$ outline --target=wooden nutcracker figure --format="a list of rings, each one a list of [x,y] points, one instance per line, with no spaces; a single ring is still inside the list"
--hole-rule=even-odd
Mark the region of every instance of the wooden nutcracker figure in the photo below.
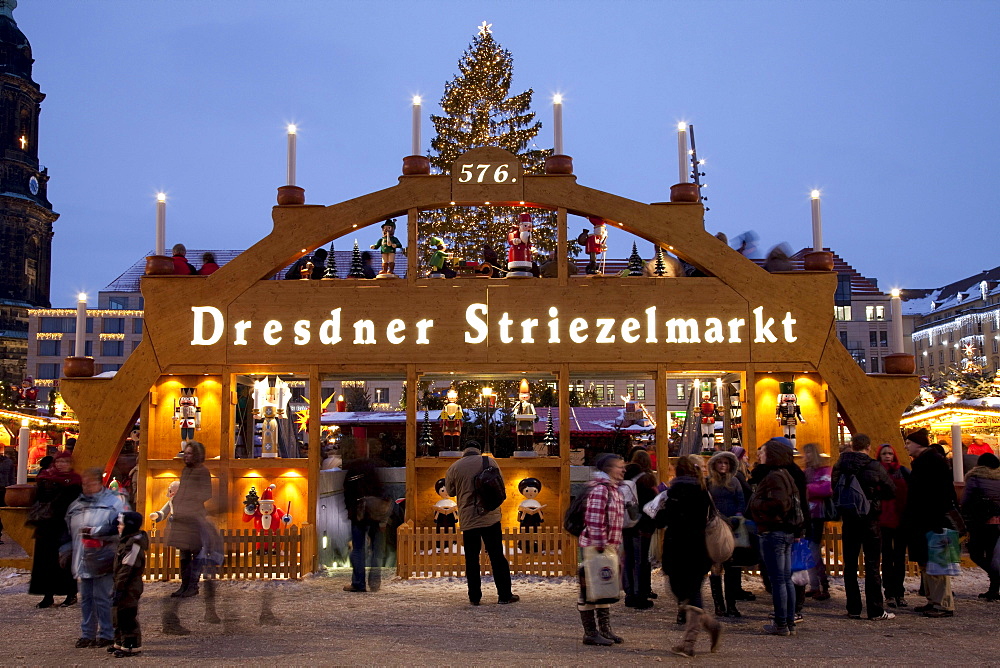
[[[519,388],[519,400],[514,404],[513,409],[515,421],[517,456],[538,456],[533,447],[534,425],[538,418],[534,405],[530,401],[530,388],[527,380],[522,378]]]
[[[509,247],[508,252],[508,277],[517,278],[529,278],[533,276],[532,271],[533,250],[531,241],[532,227],[532,221],[531,214],[523,213],[519,215],[519,224],[511,226],[508,236]]]
[[[250,502],[244,505],[243,522],[253,522],[257,532],[262,536],[272,536],[281,534],[283,525],[289,525],[293,519],[290,513],[290,501],[288,505],[288,511],[283,511],[275,505],[273,495],[276,485],[271,484],[264,491],[254,508]],[[273,551],[277,549],[277,543],[257,543],[257,549],[269,550]]]
[[[382,263],[382,268],[377,277],[395,277],[394,271],[396,251],[403,246],[397,237],[394,236],[396,228],[396,223],[395,219],[389,219],[381,225],[382,235],[377,242],[369,247],[372,249],[377,249],[381,253]]]
[[[702,400],[699,408],[700,414],[702,446],[702,452],[708,453],[716,451],[715,442],[715,426],[717,418],[717,404],[711,400],[711,392],[702,392]]]
[[[457,402],[458,395],[456,389],[450,389],[447,394],[448,402],[442,410],[440,416],[445,450],[456,451],[460,449],[462,424],[464,419],[464,414],[462,408]]]
[[[269,379],[266,377],[254,383],[253,402],[254,402],[253,417],[261,420],[261,458],[273,458],[278,457],[279,446],[278,437],[278,418],[284,418],[286,414],[286,407],[291,395],[290,389],[282,379],[276,378],[274,387],[270,386]]]
[[[802,416],[795,392],[794,382],[780,382],[779,387],[779,394],[777,399],[776,418],[782,427],[784,437],[790,440],[793,447],[793,451],[797,452],[796,443],[796,430],[797,424],[806,422]]]
[[[201,428],[201,411],[195,388],[185,387],[180,390],[181,396],[174,400],[174,408],[173,423],[175,427],[179,426],[181,441],[180,450],[183,454],[184,447],[188,441],[193,439],[195,430]]]

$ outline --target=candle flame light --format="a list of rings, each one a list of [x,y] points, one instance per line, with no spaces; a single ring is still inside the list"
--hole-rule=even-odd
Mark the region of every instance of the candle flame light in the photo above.
[[[86,293],[81,292],[77,294],[78,301],[82,302],[86,302],[88,297]]]
[[[557,93],[553,95],[553,103],[556,104],[562,104],[563,102],[563,97],[561,94]]]
[[[288,134],[293,135],[297,134],[297,126],[294,124],[288,124],[287,126],[287,130]]]
[[[422,103],[422,99],[420,95],[414,95],[412,98],[412,103],[415,105],[421,105]]]
[[[166,194],[162,192],[160,192],[156,194],[156,198],[158,202],[165,202],[166,200]]]
[[[677,130],[680,131],[686,131],[687,129],[687,123],[682,121],[677,123]]]
[[[819,190],[815,189],[813,189],[810,194],[811,199],[815,199],[813,200],[819,199],[821,194]]]

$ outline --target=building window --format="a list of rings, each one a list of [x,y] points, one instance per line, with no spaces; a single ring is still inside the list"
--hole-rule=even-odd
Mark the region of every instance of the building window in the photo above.
[[[133,321],[133,333],[137,334],[141,334],[143,331],[143,318],[135,318]]]
[[[125,333],[125,318],[103,318],[102,329],[102,333]]]
[[[108,306],[109,310],[128,310],[128,297],[124,296],[109,297],[109,304]]]
[[[944,363],[944,351],[942,350],[940,351],[939,352],[939,365],[943,365]]]
[[[101,365],[101,372],[117,371],[121,369],[121,364],[114,363],[114,364],[110,363],[106,363]]]
[[[139,340],[133,340],[131,346],[131,351],[135,351],[141,343],[141,339]]]
[[[953,363],[955,362],[955,349],[953,348],[949,348],[949,361]]]
[[[851,321],[851,305],[846,305],[842,306],[838,304],[835,308],[835,319],[839,321]]]
[[[877,347],[877,332],[875,331],[871,331],[869,332],[870,336],[870,347]]]
[[[999,340],[995,337],[992,341],[992,352],[995,354],[999,352],[1000,352],[1000,340]]]
[[[870,373],[879,373],[879,358],[875,357],[871,357],[869,361],[870,361]]]
[[[101,355],[107,357],[120,357],[124,355],[124,341],[101,341]]]
[[[882,305],[866,305],[866,321],[885,321],[885,307]]]
[[[40,317],[39,331],[46,333],[69,333],[75,331],[75,320],[71,318],[51,317]]]
[[[86,340],[85,343],[84,352],[84,356],[92,357],[94,353],[94,342],[91,340]]]
[[[38,365],[38,370],[37,374],[39,379],[58,379],[60,376],[61,368],[61,364],[57,363],[43,363]]]
[[[614,404],[616,400],[616,392],[614,384],[606,384],[605,389],[606,401],[609,403]]]
[[[374,403],[378,403],[387,404],[389,401],[389,388],[374,388]]]
[[[602,402],[604,401],[605,395],[604,390],[604,386],[599,384],[595,388],[595,392],[597,401]]]
[[[626,383],[626,394],[634,399],[635,399],[635,384],[631,382]]]
[[[888,331],[880,331],[879,334],[879,343],[880,347],[888,347]]]
[[[835,295],[835,305],[840,306],[850,306],[851,302],[851,276],[848,274],[838,274],[838,283]]]
[[[846,331],[840,331],[839,330],[838,335],[842,344],[846,347],[848,346],[848,335]]]
[[[683,401],[685,398],[685,387],[683,382],[678,382],[676,385],[676,397],[679,401]]]
[[[636,392],[635,399],[638,401],[645,401],[645,383],[636,383]]]
[[[38,342],[38,356],[61,356],[61,340],[43,340]]]

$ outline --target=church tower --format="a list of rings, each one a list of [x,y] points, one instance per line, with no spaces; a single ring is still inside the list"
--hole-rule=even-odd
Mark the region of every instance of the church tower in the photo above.
[[[48,171],[38,164],[38,145],[40,104],[45,97],[31,75],[33,61],[29,42],[19,29],[13,17],[16,0],[0,0],[0,379],[7,384],[20,381],[24,372],[27,350],[27,308],[50,306],[51,243],[53,222],[58,218],[47,198]]]

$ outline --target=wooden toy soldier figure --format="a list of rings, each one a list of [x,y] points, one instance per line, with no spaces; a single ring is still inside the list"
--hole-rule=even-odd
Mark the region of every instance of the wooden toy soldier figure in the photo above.
[[[381,225],[382,233],[381,238],[369,248],[376,249],[381,253],[382,261],[382,268],[377,278],[390,277],[395,278],[394,270],[395,264],[395,258],[397,250],[402,247],[401,242],[394,236],[396,228],[396,223],[395,219],[388,219]]]
[[[703,392],[700,406],[702,446],[702,452],[707,453],[716,451],[715,442],[715,427],[717,415],[717,406],[711,399],[711,392]]]
[[[538,419],[534,405],[530,401],[530,388],[526,379],[522,379],[519,388],[519,401],[514,404],[513,411],[515,419],[516,433],[517,456],[536,456],[533,446],[534,424]]]
[[[442,410],[440,416],[444,441],[445,450],[456,451],[460,449],[460,444],[462,425],[464,418],[462,407],[457,402],[458,395],[456,390],[450,389],[447,394],[448,402]]]
[[[511,226],[508,236],[509,247],[508,252],[508,277],[521,278],[529,278],[533,276],[532,272],[533,250],[531,241],[532,225],[531,214],[523,213],[519,217],[519,224]]]
[[[795,437],[796,427],[799,422],[806,423],[801,414],[795,393],[794,382],[780,382],[778,402],[776,410],[776,418],[782,426],[784,437],[792,441],[793,451],[797,451]]]
[[[181,447],[181,454],[188,441],[193,439],[195,430],[200,428],[200,406],[194,388],[187,387],[180,390],[181,396],[174,401],[174,407],[173,424],[180,427]]]

